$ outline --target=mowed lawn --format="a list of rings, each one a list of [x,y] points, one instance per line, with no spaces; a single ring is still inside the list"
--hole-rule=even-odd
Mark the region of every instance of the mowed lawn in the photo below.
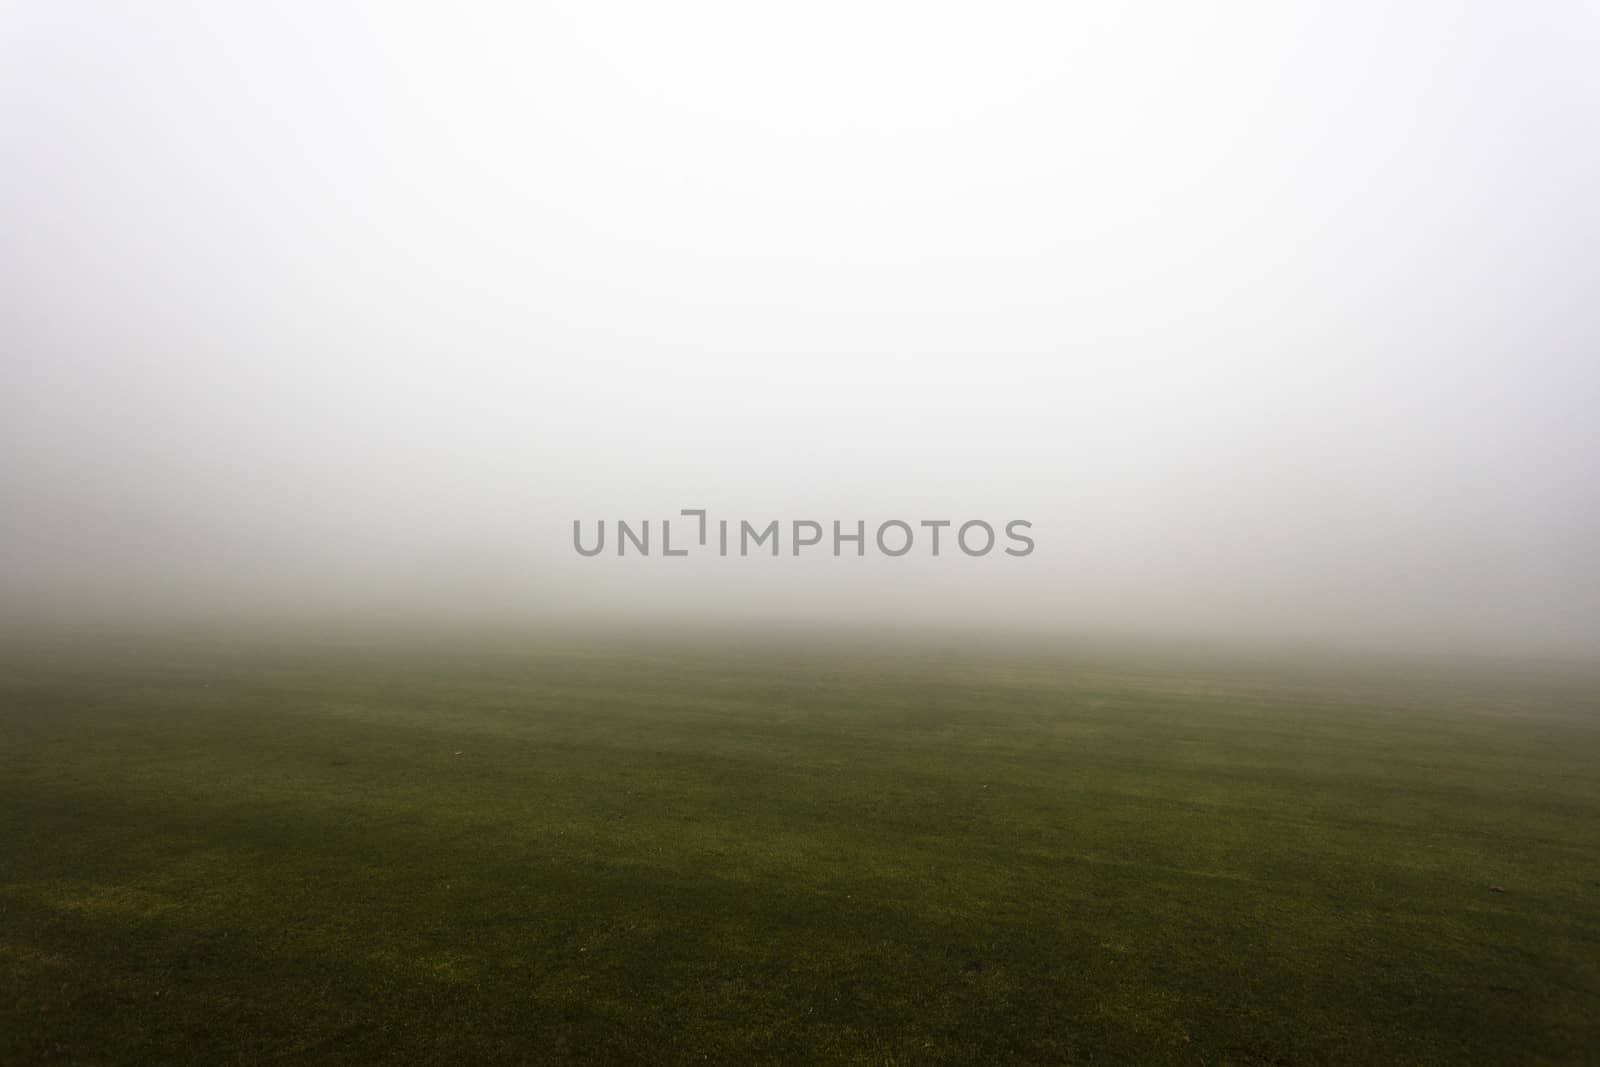
[[[678,639],[540,637],[13,642],[0,656],[0,1063],[719,1063],[951,1063],[1600,1063],[1600,684],[1556,668],[1166,654],[702,634]]]

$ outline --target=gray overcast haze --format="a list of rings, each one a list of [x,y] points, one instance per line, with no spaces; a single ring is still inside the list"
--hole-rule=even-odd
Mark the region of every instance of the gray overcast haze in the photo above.
[[[1600,7],[1593,3],[605,4],[83,3],[0,3],[0,622],[318,617],[560,620],[582,616],[967,624],[1589,657],[1600,644]],[[732,519],[1031,519],[1038,550],[1030,557],[791,558],[581,559],[571,548],[571,520],[661,519],[689,506]]]

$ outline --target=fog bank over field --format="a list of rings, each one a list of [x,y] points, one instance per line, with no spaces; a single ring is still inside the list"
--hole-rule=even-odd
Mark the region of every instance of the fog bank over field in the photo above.
[[[0,622],[249,618],[630,619],[1010,626],[1590,657],[1600,646],[1600,123],[1600,12],[1569,4],[923,5],[562,4],[421,11],[404,5],[27,3],[0,12]],[[661,555],[661,521],[687,532],[683,508],[784,531],[780,553]],[[877,552],[872,533],[886,520],[985,520],[1001,537],[989,555]],[[790,551],[795,520],[866,526],[866,554]],[[651,555],[615,555],[617,520],[652,525]],[[605,521],[614,539],[593,559],[574,551],[571,524]],[[1010,521],[1028,520],[1035,551],[1005,554]]]

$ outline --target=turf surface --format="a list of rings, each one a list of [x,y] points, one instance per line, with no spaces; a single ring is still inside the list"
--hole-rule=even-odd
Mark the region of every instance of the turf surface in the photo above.
[[[1580,1063],[1600,1061],[1600,683],[1564,671],[1467,666],[840,643],[705,636],[677,641],[523,638],[295,641],[15,642],[0,654],[0,1063],[194,1063]]]

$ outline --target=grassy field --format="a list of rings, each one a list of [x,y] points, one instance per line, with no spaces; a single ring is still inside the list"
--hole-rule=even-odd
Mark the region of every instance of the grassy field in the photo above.
[[[14,642],[0,656],[0,1063],[952,1063],[1600,1063],[1600,682],[1550,670],[1093,651],[999,650],[706,635],[677,641],[519,638],[302,641]]]

